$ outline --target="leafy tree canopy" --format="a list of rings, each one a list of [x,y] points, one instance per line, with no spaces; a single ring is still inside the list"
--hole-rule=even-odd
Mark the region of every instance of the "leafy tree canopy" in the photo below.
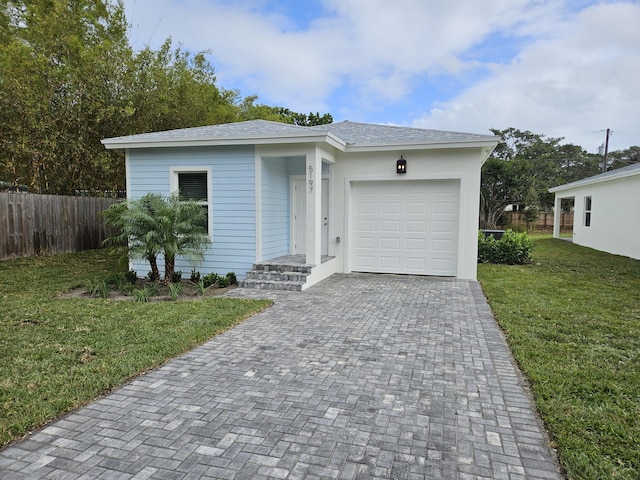
[[[640,146],[632,146],[627,149],[610,152],[608,154],[607,169],[615,169],[620,168],[636,163],[640,163]]]
[[[481,201],[480,222],[481,228],[495,228],[501,215],[509,205],[529,213],[534,218],[538,211],[549,211],[553,208],[554,198],[547,190],[552,187],[598,174],[602,164],[602,156],[588,153],[580,147],[572,144],[561,144],[562,138],[554,138],[514,128],[509,128],[504,130],[492,129],[493,133],[501,137],[501,141],[483,167],[481,183]]]
[[[109,137],[262,118],[301,125],[312,125],[332,122],[331,114],[299,114],[285,108],[259,105],[255,96],[243,98],[238,91],[217,86],[214,68],[206,59],[206,51],[194,54],[174,46],[170,37],[157,51],[149,48],[134,52],[127,39],[127,25],[122,2],[118,0],[0,0],[0,181],[29,186],[32,192],[69,194],[77,190],[102,191],[123,191],[125,183],[123,153],[105,150],[99,140]]]

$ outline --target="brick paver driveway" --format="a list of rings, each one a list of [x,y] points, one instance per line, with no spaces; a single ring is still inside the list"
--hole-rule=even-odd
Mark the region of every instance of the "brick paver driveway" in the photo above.
[[[542,479],[559,478],[548,444],[477,282],[404,276],[354,274],[336,275],[302,293],[269,293],[246,290],[234,290],[234,296],[268,295],[276,300],[276,305],[217,338],[23,440],[0,451],[0,479],[86,479],[315,478]]]

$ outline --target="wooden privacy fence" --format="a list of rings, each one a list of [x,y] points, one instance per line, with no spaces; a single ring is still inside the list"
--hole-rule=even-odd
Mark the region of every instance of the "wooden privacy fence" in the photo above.
[[[554,222],[554,215],[542,212],[541,211],[536,222],[534,222],[536,227],[540,229],[548,229],[553,228]],[[573,229],[574,211],[570,212],[561,212],[560,223],[561,229]],[[508,224],[525,224],[524,215],[523,213],[511,211],[512,212],[505,212],[506,219]]]
[[[100,213],[118,200],[110,198],[80,197],[16,193],[0,193],[0,260],[33,255],[67,253],[99,248],[103,240],[112,233],[105,225]]]

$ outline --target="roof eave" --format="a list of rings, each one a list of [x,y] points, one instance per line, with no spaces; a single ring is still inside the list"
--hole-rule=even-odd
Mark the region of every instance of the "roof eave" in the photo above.
[[[293,136],[289,135],[277,136],[263,136],[236,138],[190,138],[140,139],[120,137],[105,139],[101,141],[106,149],[115,150],[124,149],[161,148],[216,146],[255,145],[286,144],[317,143],[326,143],[338,149],[344,150],[346,146],[344,142],[331,133],[317,135],[301,135]]]
[[[392,151],[396,151],[400,149],[405,150],[427,150],[442,149],[465,148],[490,148],[492,151],[501,139],[498,137],[493,138],[489,137],[485,140],[474,139],[447,141],[403,143],[365,144],[347,144],[345,151],[349,152]]]
[[[586,186],[604,182],[633,176],[640,175],[640,169],[620,172],[619,174],[613,173],[603,177],[599,175],[580,180],[566,184],[550,188],[548,191],[551,193],[555,193],[560,192],[578,187]]]

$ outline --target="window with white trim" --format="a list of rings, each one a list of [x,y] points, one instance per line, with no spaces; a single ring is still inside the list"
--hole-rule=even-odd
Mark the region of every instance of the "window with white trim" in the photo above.
[[[592,199],[591,195],[586,197],[585,198],[584,219],[584,226],[586,227],[590,227],[591,223],[592,200]]]
[[[209,187],[210,185],[210,175],[208,170],[196,169],[171,169],[171,191],[178,191],[180,200],[190,200],[198,202],[207,213],[205,227],[206,231],[211,235],[211,203]]]

